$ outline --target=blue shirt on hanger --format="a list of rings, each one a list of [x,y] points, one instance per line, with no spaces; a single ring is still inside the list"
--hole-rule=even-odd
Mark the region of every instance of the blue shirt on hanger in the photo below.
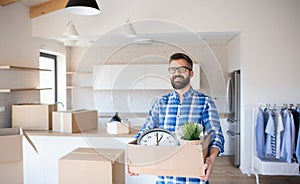
[[[300,127],[299,125],[298,134],[296,148],[296,150],[295,153],[299,164],[300,160]],[[299,115],[300,116],[300,110],[297,106],[296,111]],[[300,118],[298,120],[299,122],[298,122],[300,125]]]
[[[280,155],[282,159],[283,159],[290,163],[292,162],[293,154],[295,151],[295,130],[293,118],[291,112],[287,109],[283,109],[282,112],[282,118],[284,126],[284,131],[282,136],[282,140],[281,153]]]
[[[261,159],[263,159],[265,154],[265,131],[264,133],[265,128],[264,113],[263,111],[259,106],[256,121],[255,132],[256,144],[256,148],[257,156]]]

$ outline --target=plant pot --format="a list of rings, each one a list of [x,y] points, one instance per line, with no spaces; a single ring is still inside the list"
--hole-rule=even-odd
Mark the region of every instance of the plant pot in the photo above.
[[[180,145],[199,145],[203,143],[203,139],[197,140],[188,140],[180,139]]]

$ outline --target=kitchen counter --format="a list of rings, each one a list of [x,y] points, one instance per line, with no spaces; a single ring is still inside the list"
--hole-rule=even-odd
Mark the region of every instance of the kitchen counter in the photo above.
[[[83,137],[81,136],[91,137],[116,138],[131,138],[135,136],[140,128],[141,127],[131,127],[130,129],[130,133],[128,134],[108,134],[105,127],[98,127],[98,129],[96,129],[85,131],[81,133],[69,133],[55,132],[50,130],[46,131],[42,130],[25,130],[28,135],[31,136],[55,136],[78,137]]]
[[[149,113],[137,112],[118,112],[118,114],[122,119],[122,117],[125,118],[147,118],[148,114]],[[116,112],[98,112],[98,117],[103,118],[110,118],[115,115]]]
[[[218,113],[220,119],[223,118],[228,118],[230,114],[228,113]]]
[[[145,118],[145,120],[148,116],[148,113],[138,112],[134,112],[130,113],[126,112],[118,112],[118,113],[120,117],[129,118]],[[102,113],[98,113],[98,117],[103,118],[110,118],[116,113],[114,112],[104,112],[106,113],[100,112]],[[220,119],[221,118],[228,118],[229,116],[229,114],[227,113],[218,113]]]

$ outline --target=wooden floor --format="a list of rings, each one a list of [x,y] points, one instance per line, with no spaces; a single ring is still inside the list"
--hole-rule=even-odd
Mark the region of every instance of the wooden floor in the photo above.
[[[228,156],[222,156],[217,158],[213,171],[212,175],[210,177],[210,184],[255,184],[256,182],[256,177],[253,175],[249,176],[245,174],[242,174],[240,170],[231,164],[230,159]],[[262,184],[284,184],[286,183],[291,184],[300,184],[300,176],[265,176],[259,175],[259,183]]]

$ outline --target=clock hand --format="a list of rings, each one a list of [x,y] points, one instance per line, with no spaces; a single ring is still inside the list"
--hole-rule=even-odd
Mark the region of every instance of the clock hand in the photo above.
[[[158,146],[158,141],[159,143],[158,138],[158,133],[156,133],[156,141]]]
[[[163,137],[163,133],[160,138],[157,142],[156,146],[160,145],[159,144],[159,143]]]

